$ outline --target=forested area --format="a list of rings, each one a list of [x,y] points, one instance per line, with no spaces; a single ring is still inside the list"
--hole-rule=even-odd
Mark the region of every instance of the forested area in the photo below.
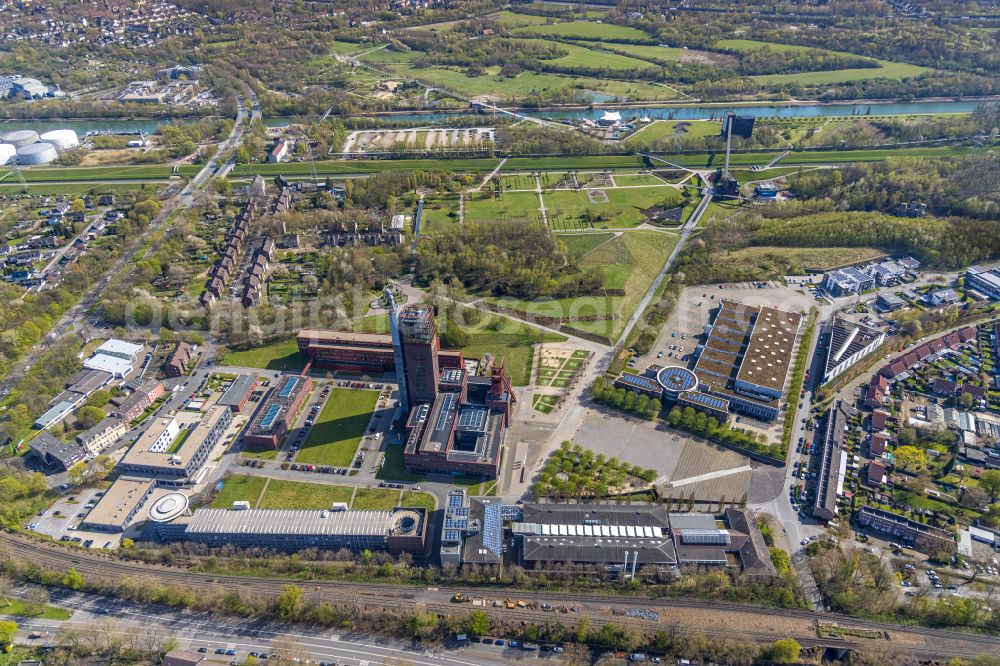
[[[791,187],[798,197],[809,200],[829,200],[837,210],[872,211],[889,211],[900,203],[915,201],[927,204],[932,213],[942,216],[962,216],[983,220],[1000,220],[1000,156],[988,153],[981,156],[930,160],[890,160],[882,163],[849,165],[841,169],[810,171],[791,178]]]
[[[496,131],[496,143],[500,151],[505,154],[536,155],[544,154],[559,155],[595,155],[621,149],[616,146],[604,143],[572,129],[547,126],[531,123],[521,123],[517,125],[500,125]]]
[[[603,285],[602,269],[596,267],[584,271],[570,261],[558,242],[545,226],[534,222],[513,220],[500,225],[467,223],[459,228],[450,229],[425,237],[418,248],[415,272],[419,282],[426,284],[435,280],[460,282],[471,290],[522,299],[545,297],[557,298],[595,294]]]

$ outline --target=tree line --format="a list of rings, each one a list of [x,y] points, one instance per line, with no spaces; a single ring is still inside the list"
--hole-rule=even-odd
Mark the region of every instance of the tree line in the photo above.
[[[603,284],[603,271],[598,267],[583,270],[567,256],[560,244],[543,224],[525,220],[511,220],[500,224],[466,222],[462,227],[447,228],[423,238],[418,247],[415,270],[417,279],[425,284],[435,280],[460,282],[471,290],[522,299],[532,299],[546,297],[557,298],[595,294]]]

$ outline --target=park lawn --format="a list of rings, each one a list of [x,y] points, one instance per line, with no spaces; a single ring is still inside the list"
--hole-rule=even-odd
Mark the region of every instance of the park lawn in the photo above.
[[[655,45],[643,45],[601,42],[593,46],[596,48],[600,48],[615,52],[626,53],[631,56],[654,63],[669,63],[679,61],[684,53],[684,49],[677,47],[670,47]]]
[[[430,511],[434,510],[436,506],[436,501],[433,495],[420,491],[404,491],[399,501],[399,506],[404,507],[424,508]]]
[[[635,231],[621,234],[590,251],[579,263],[582,269],[600,267],[604,273],[604,288],[624,290],[625,296],[587,296],[529,301],[521,301],[514,299],[486,298],[491,302],[528,315],[573,318],[596,315],[598,319],[582,321],[567,321],[565,325],[612,340],[619,334],[653,280],[662,268],[678,239],[675,235],[652,231]],[[557,380],[551,383],[555,386],[563,386]]]
[[[398,505],[401,491],[394,489],[364,488],[358,487],[355,493],[351,510],[386,510],[394,508]]]
[[[260,368],[271,370],[301,370],[307,362],[307,358],[299,352],[296,339],[291,337],[290,339],[261,347],[247,350],[226,352],[219,361],[220,365],[228,365],[238,367]]]
[[[427,476],[423,474],[410,472],[405,469],[405,465],[402,445],[390,444],[387,443],[382,465],[379,468],[376,474],[376,479],[383,480],[394,481],[407,483],[423,481]]]
[[[172,169],[170,165],[118,165],[114,166],[78,167],[68,167],[50,166],[21,168],[21,173],[27,182],[70,181],[141,179],[150,179],[165,180],[171,177]],[[9,169],[0,173],[0,178],[4,181],[17,180]]]
[[[69,620],[73,613],[67,609],[54,606],[44,605],[40,614],[30,616],[35,619],[60,620]],[[24,600],[16,598],[9,598],[7,605],[0,605],[0,614],[18,617],[26,617],[25,604]]]
[[[781,161],[784,165],[866,162],[878,162],[897,157],[920,158],[955,157],[970,154],[974,148],[970,146],[940,146],[934,147],[873,149],[863,150],[833,150],[798,152],[793,152]],[[722,156],[717,153],[689,154],[673,156],[672,160],[683,166],[705,168],[717,166],[722,163]],[[766,164],[776,155],[772,152],[734,153],[731,158],[731,166],[757,166]]]
[[[427,54],[423,51],[416,50],[402,51],[398,51],[388,47],[370,51],[361,56],[359,60],[369,63],[380,64],[405,63],[411,62],[415,59]]]
[[[578,156],[512,157],[504,165],[504,173],[516,171],[536,171],[540,170],[551,171],[594,170],[627,170],[634,171],[645,168],[641,157],[637,155],[582,155]],[[543,188],[549,186],[543,181]]]
[[[354,491],[354,487],[293,481],[280,479],[271,479],[260,502],[259,508],[266,509],[330,509],[334,502],[341,502],[350,504]]]
[[[634,174],[614,174],[613,177],[616,186],[621,187],[650,186],[661,186],[667,184],[664,180],[657,176],[652,174],[640,173]]]
[[[353,463],[355,453],[367,427],[378,398],[378,392],[374,391],[334,388],[296,458],[296,462],[348,467]]]
[[[876,68],[862,68],[781,74],[756,75],[749,78],[762,83],[775,85],[786,83],[821,84],[841,83],[878,78],[900,79],[914,77],[932,71],[928,68],[874,58],[868,58],[880,65]],[[848,52],[835,51],[818,47],[809,47],[743,39],[724,39],[716,42],[714,48],[718,50],[736,51],[745,53],[767,48],[782,52],[816,50],[846,56],[857,56]]]
[[[425,197],[420,229],[421,234],[438,232],[459,224],[459,201],[457,195],[443,197],[445,196]]]
[[[535,193],[527,192],[508,192],[503,194],[501,199],[496,199],[491,191],[468,194],[465,203],[465,223],[485,222],[490,223],[500,220],[514,220],[523,219],[535,221],[541,221],[539,196]]]
[[[821,85],[826,84],[845,83],[880,78],[897,80],[915,77],[931,71],[927,68],[903,63],[895,63],[887,61],[878,61],[883,65],[878,68],[862,68],[786,74],[779,74],[757,75],[749,78],[764,84],[777,85],[791,83]]]
[[[590,252],[604,243],[614,238],[615,234],[611,232],[594,232],[596,233],[562,234],[558,236],[558,240],[566,245],[567,250],[574,259],[580,259]]]
[[[223,479],[223,487],[210,504],[210,508],[230,508],[235,501],[248,501],[251,507],[255,507],[264,488],[267,478],[258,476],[244,475],[234,475]]]
[[[544,16],[521,14],[507,10],[504,10],[490,16],[496,18],[505,28],[512,28],[535,25],[543,25],[548,22],[548,18]]]
[[[537,185],[534,176],[530,174],[505,174],[501,176],[501,186],[505,192],[516,190],[535,191]]]
[[[470,343],[461,349],[465,356],[472,359],[479,359],[488,353],[492,353],[497,360],[503,358],[505,370],[514,386],[524,386],[529,383],[533,357],[532,338],[525,334],[508,334],[484,332],[470,337]],[[563,337],[545,334],[545,338],[552,337]]]
[[[686,136],[699,137],[720,135],[721,123],[713,121],[699,120],[664,120],[660,119],[648,124],[627,139],[625,144],[645,146],[665,137],[675,137],[680,138]]]
[[[565,22],[523,27],[514,31],[517,36],[555,37],[598,41],[605,40],[651,41],[651,36],[639,29],[607,23],[598,23],[590,21],[571,21]]]
[[[595,228],[633,228],[643,223],[646,219],[645,210],[655,205],[663,205],[670,207],[678,205],[684,197],[678,189],[666,187],[639,187],[625,189],[607,188],[603,190],[607,196],[608,202],[591,202],[587,190],[572,191],[568,190],[559,190],[546,193],[544,197],[550,223],[554,229],[579,229],[588,227],[588,221]]]
[[[611,70],[631,71],[657,68],[656,64],[634,58],[589,48],[585,46],[563,42],[556,44],[560,50],[566,51],[567,55],[543,61],[550,64],[568,68],[605,68]],[[516,41],[526,44],[535,44],[543,46],[551,46],[551,41],[538,39],[522,39]]]

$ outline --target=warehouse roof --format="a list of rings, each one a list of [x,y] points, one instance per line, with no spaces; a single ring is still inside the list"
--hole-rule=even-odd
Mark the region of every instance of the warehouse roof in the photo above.
[[[259,509],[240,510],[236,509],[199,509],[189,520],[185,534],[246,534],[323,535],[389,535],[397,523],[399,510],[372,510],[342,511]],[[420,514],[406,508],[416,516]]]

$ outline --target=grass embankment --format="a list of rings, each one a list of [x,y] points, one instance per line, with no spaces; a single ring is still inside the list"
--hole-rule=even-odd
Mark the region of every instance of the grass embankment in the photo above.
[[[787,412],[783,426],[781,445],[783,455],[787,453],[790,447],[792,432],[797,415],[799,396],[802,390],[805,372],[810,360],[810,353],[811,343],[815,330],[817,315],[817,308],[811,308],[807,316],[806,325],[796,356],[792,371],[792,381],[789,389],[787,401]]]
[[[676,235],[652,231],[635,231],[610,238],[611,234],[600,234],[596,240],[583,240],[579,237],[568,235],[561,237],[570,247],[582,269],[600,268],[604,274],[604,289],[622,290],[623,296],[591,296],[531,301],[490,298],[490,302],[522,313],[526,316],[560,317],[568,327],[610,340],[617,337],[651,283],[661,269],[677,241]]]
[[[237,351],[227,351],[219,360],[220,364],[237,367],[259,368],[271,370],[294,371],[303,369],[308,359],[299,352],[296,339],[291,337],[290,339],[274,343],[253,349]]]

